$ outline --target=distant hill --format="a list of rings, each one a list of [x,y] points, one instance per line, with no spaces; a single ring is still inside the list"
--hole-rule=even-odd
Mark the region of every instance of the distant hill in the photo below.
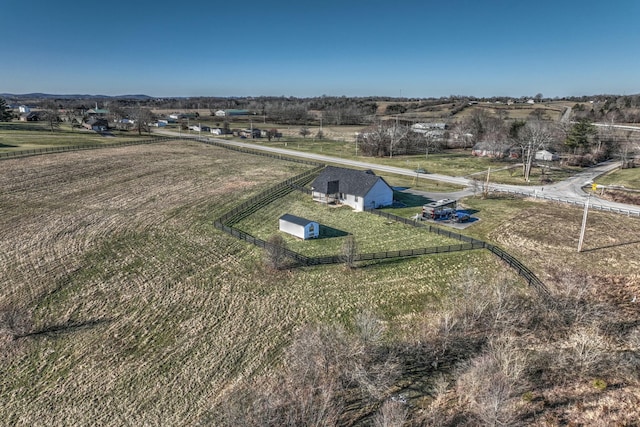
[[[153,99],[153,97],[142,94],[118,95],[117,96],[82,94],[53,94],[39,93],[17,94],[1,93],[0,97],[19,100],[26,99],[129,99],[146,100]]]

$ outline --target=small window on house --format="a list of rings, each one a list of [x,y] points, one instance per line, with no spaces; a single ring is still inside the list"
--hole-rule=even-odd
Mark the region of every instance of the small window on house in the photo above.
[[[355,196],[355,202],[358,202],[359,200],[358,196]]]

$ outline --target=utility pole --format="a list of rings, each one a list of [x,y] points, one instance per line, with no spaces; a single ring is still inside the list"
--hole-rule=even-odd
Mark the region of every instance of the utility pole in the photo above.
[[[581,229],[578,246],[578,252],[581,252],[585,234],[587,218],[590,199],[590,193],[585,204],[582,223]]]
[[[396,119],[394,127],[393,134],[390,146],[390,158],[394,157],[393,156],[393,146],[394,142],[398,142],[396,140],[396,135],[398,123],[398,116],[396,113]]]
[[[489,191],[489,187],[490,177],[491,167],[489,167],[487,173],[486,182],[483,196],[486,198],[488,195]]]

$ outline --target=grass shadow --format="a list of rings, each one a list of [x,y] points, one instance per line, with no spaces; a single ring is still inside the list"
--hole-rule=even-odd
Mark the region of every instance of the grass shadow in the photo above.
[[[50,325],[38,330],[17,336],[17,338],[21,338],[43,336],[48,336],[50,337],[73,332],[98,326],[102,324],[109,324],[114,319],[106,318],[101,318],[99,319],[95,319],[79,322],[70,321],[65,323]]]
[[[344,237],[350,234],[342,230],[336,229],[335,228],[324,225],[321,224],[320,227],[318,239],[334,238],[339,237]]]
[[[421,195],[414,194],[398,191],[394,191],[394,202],[396,202],[402,207],[420,207],[433,201],[430,199]]]
[[[580,252],[594,252],[600,250],[608,249],[618,247],[626,246],[630,245],[639,244],[640,240],[636,240],[636,241],[627,242],[609,245],[597,247],[596,248],[584,249]]]

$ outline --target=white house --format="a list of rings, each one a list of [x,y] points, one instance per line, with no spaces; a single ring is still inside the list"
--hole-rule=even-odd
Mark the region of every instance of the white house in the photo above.
[[[224,117],[226,116],[226,112],[223,110],[218,110],[214,113],[216,117]]]
[[[30,113],[31,111],[31,110],[28,106],[24,105],[20,105],[18,108],[20,113]]]
[[[392,205],[393,201],[393,191],[383,178],[377,176],[370,170],[363,171],[337,167],[327,166],[311,184],[312,195],[314,200],[322,203],[347,205],[358,211]]]
[[[555,161],[559,159],[559,156],[555,153],[551,152],[547,150],[540,150],[536,152],[535,157],[536,160],[547,161]]]
[[[279,219],[279,230],[305,240],[319,237],[319,224],[316,222],[289,214],[284,214]]]

